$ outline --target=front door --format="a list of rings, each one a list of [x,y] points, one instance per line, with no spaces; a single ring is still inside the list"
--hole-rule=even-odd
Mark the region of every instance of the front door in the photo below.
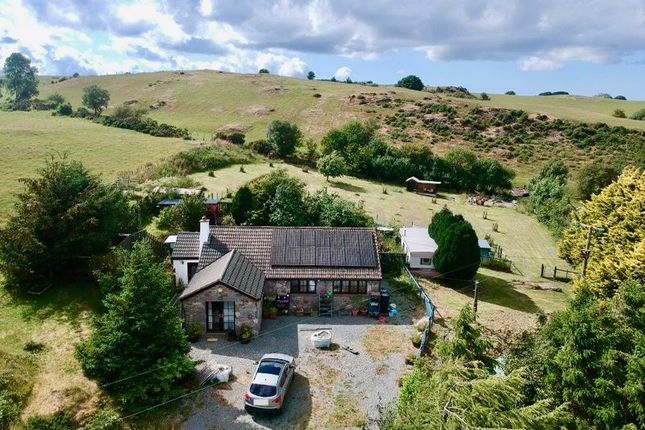
[[[215,302],[206,302],[206,309],[207,321],[206,328],[208,332],[222,332],[234,329],[235,309],[235,302],[225,302],[217,301]]]

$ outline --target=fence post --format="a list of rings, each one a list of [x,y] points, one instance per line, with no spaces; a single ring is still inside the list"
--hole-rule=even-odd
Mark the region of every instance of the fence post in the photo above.
[[[541,267],[541,277],[544,278],[544,265],[542,262]]]
[[[557,276],[557,266],[554,266],[553,276],[553,280],[556,280]]]

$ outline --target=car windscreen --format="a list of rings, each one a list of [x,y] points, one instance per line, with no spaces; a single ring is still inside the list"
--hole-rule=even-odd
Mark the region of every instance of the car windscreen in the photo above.
[[[275,362],[269,361],[264,361],[260,363],[258,368],[257,373],[269,374],[274,375],[279,375],[283,367],[283,364]]]
[[[261,397],[270,397],[275,396],[277,390],[275,386],[271,386],[258,384],[251,384],[250,391],[253,395]]]

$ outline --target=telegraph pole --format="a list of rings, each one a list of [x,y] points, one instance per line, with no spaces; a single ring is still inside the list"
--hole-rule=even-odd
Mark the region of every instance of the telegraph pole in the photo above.
[[[479,281],[475,281],[474,292],[474,301],[473,305],[474,317],[476,321],[476,317],[478,308],[478,293]]]
[[[591,254],[590,246],[591,244],[591,239],[593,234],[595,230],[593,226],[589,225],[588,230],[587,238],[585,248],[582,249],[583,264],[582,275],[583,279],[586,274],[588,263],[589,258]]]

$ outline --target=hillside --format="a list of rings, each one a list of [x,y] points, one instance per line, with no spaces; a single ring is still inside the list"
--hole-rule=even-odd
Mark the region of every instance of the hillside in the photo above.
[[[34,175],[37,168],[43,165],[46,158],[52,155],[68,153],[70,157],[83,162],[92,172],[100,174],[106,180],[114,180],[119,173],[134,169],[149,162],[157,161],[166,156],[193,146],[193,143],[178,139],[166,138],[162,139],[131,131],[101,126],[88,120],[52,116],[50,112],[0,112],[0,172],[0,226],[11,209],[12,194],[23,190],[18,178]]]
[[[515,168],[519,174],[518,182],[523,182],[547,159],[555,155],[563,157],[574,168],[592,158],[622,164],[633,161],[642,151],[645,140],[645,122],[611,117],[613,110],[621,107],[628,115],[645,106],[645,102],[636,102],[572,96],[538,97],[493,95],[488,102],[474,98],[458,98],[449,93],[420,92],[388,86],[374,87],[325,81],[311,81],[268,75],[247,75],[206,71],[164,72],[76,78],[57,82],[42,78],[41,98],[57,92],[70,100],[74,106],[80,105],[82,89],[95,83],[108,89],[111,95],[110,108],[126,103],[149,109],[149,115],[156,120],[189,129],[196,139],[209,140],[216,131],[233,130],[245,133],[248,140],[262,138],[270,121],[278,118],[298,123],[307,136],[318,139],[331,128],[339,126],[352,119],[375,120],[394,143],[419,142],[431,144],[438,154],[454,146],[466,146],[482,154],[488,154]],[[611,127],[583,127],[578,130],[576,120],[591,123],[603,122]],[[523,116],[509,110],[523,110],[528,114]]]

